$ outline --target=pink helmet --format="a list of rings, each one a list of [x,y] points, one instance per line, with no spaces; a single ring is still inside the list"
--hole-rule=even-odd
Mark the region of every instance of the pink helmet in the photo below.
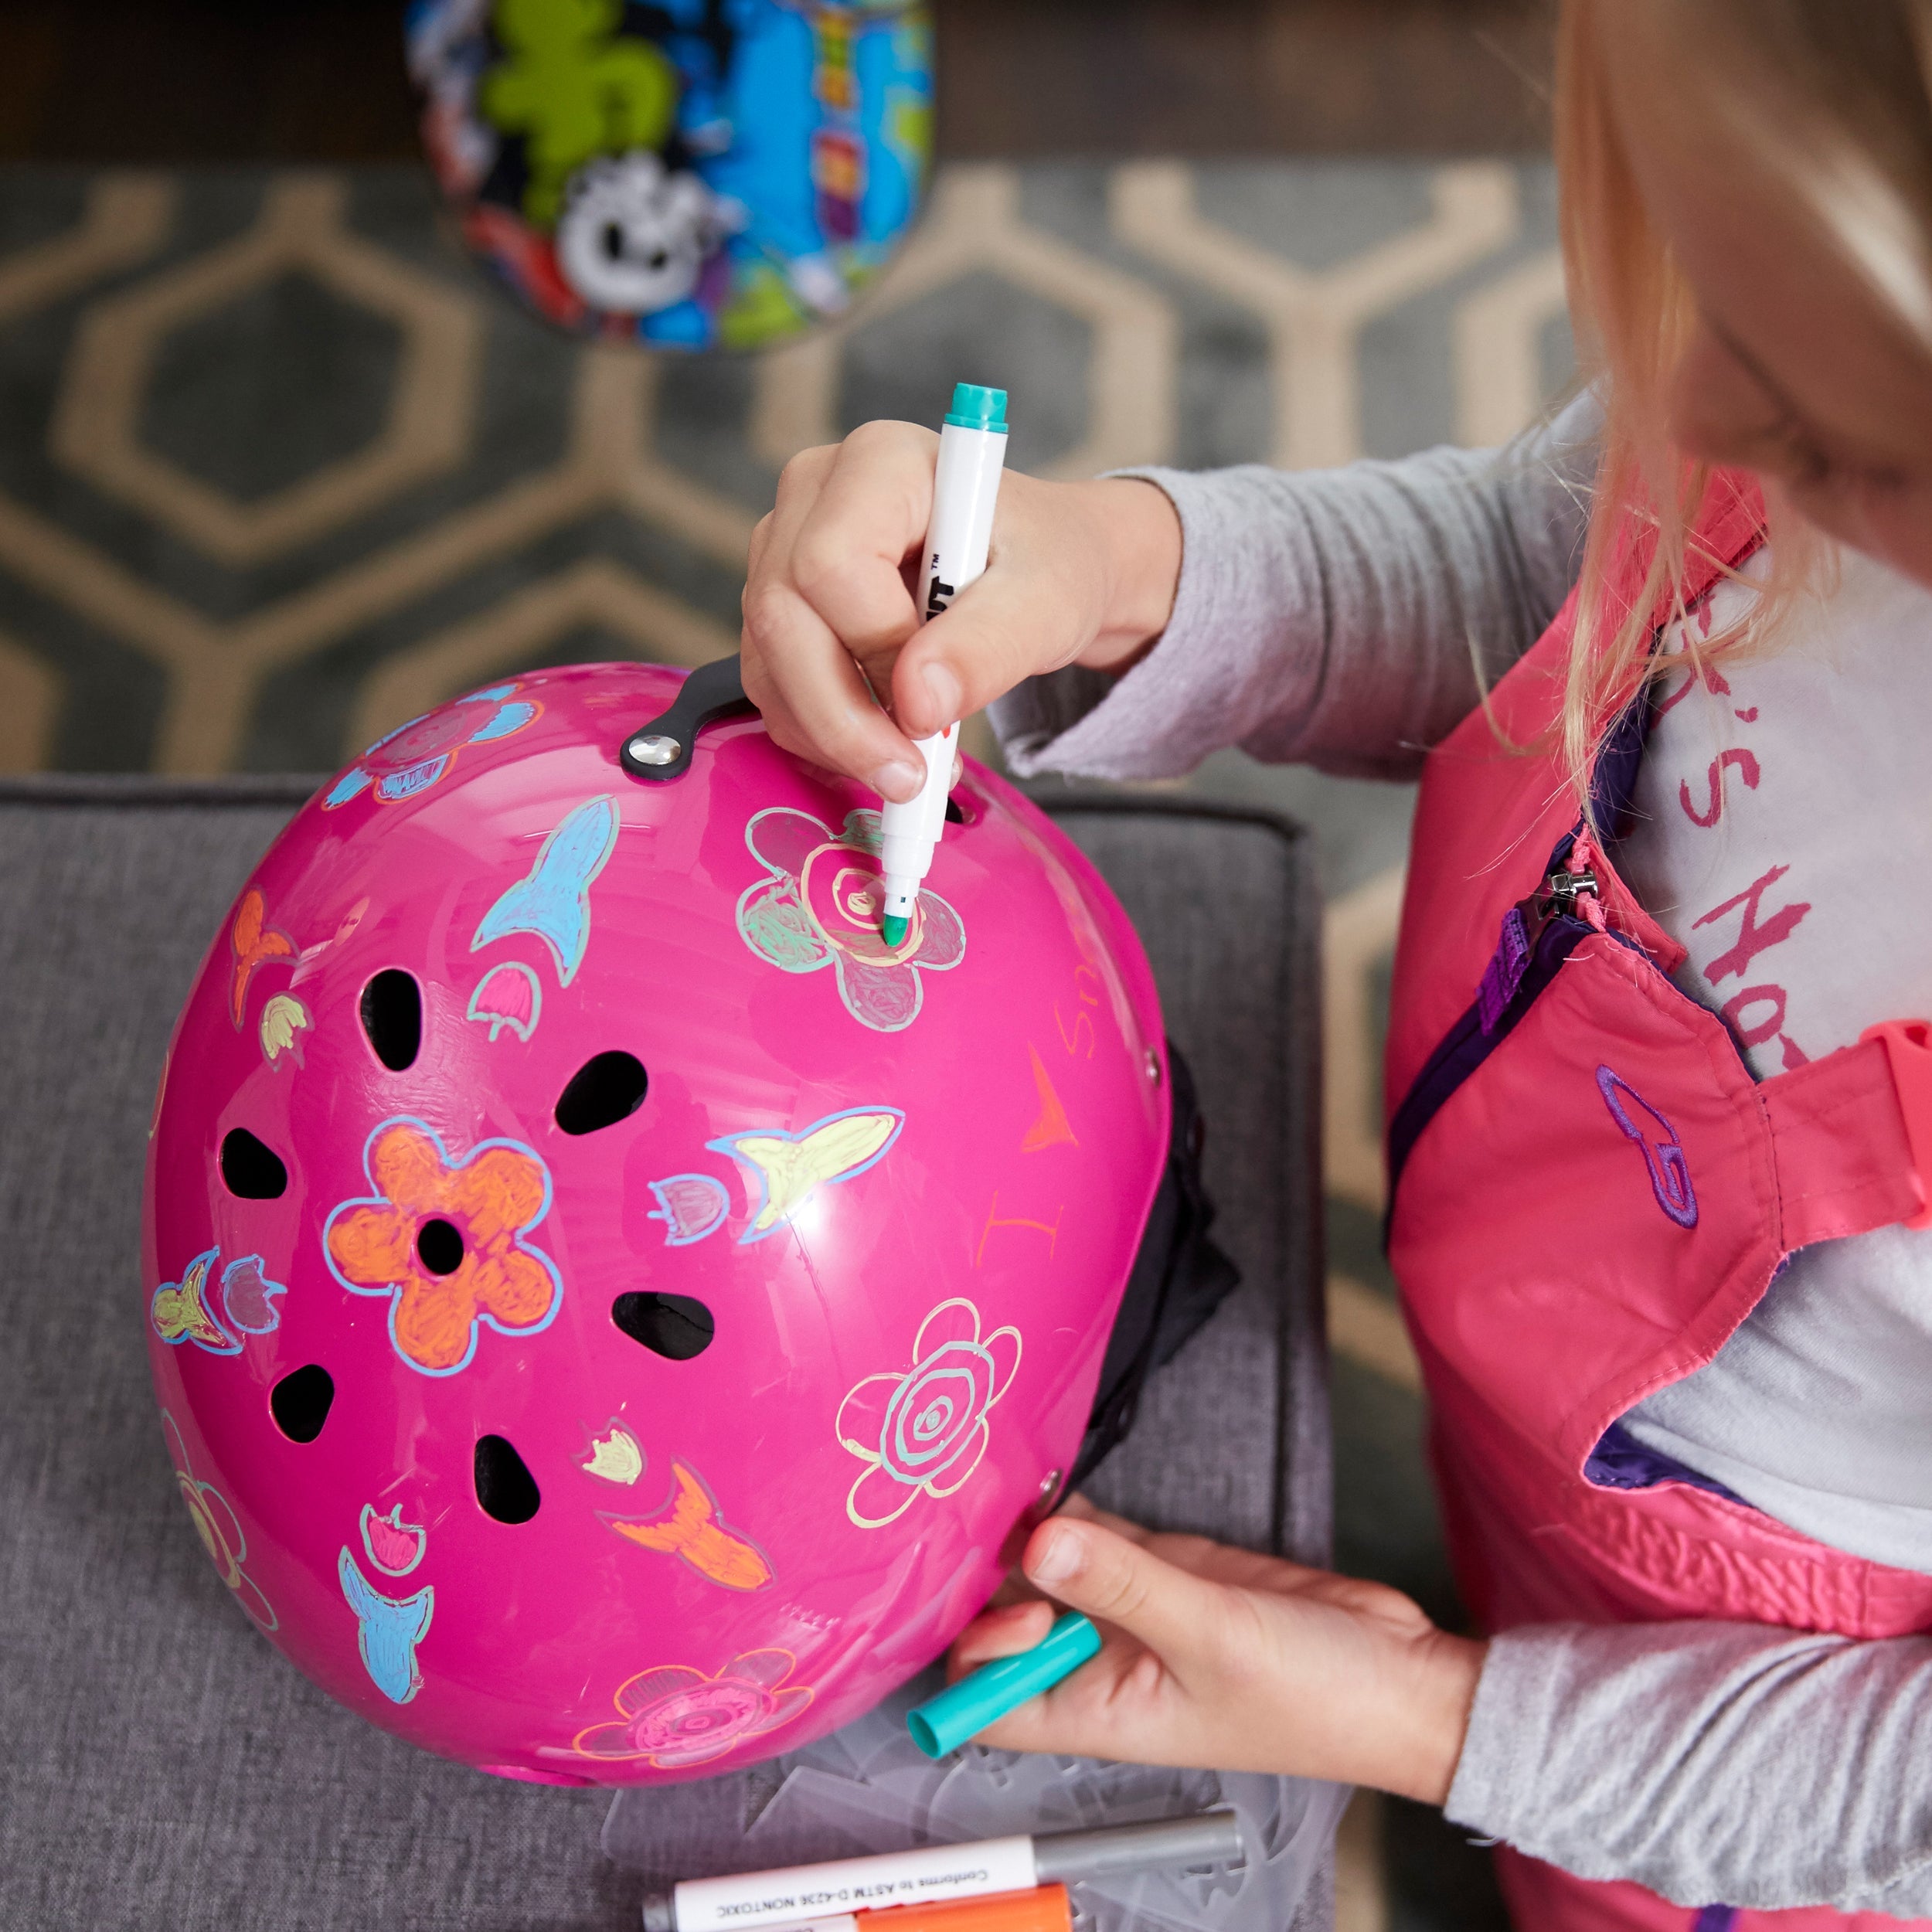
[[[974,767],[904,944],[889,950],[878,931],[876,801],[774,748],[725,665],[693,676],[625,665],[555,670],[473,693],[386,739],[301,812],[256,870],[213,947],[172,1042],[148,1162],[143,1258],[153,1371],[182,1495],[221,1576],[269,1638],[337,1699],[421,1746],[506,1776],[564,1782],[650,1783],[713,1774],[800,1745],[851,1719],[939,1653],[984,1601],[1081,1452],[1114,1324],[1167,1162],[1170,1079],[1151,975],[1124,914],[1084,859],[1026,800]]]

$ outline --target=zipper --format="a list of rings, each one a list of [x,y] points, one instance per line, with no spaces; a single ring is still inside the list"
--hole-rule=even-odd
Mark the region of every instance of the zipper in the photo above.
[[[1417,1139],[1438,1111],[1511,1032],[1580,943],[1594,932],[1609,932],[1593,849],[1581,822],[1553,850],[1540,886],[1505,914],[1497,948],[1473,1002],[1446,1035],[1415,1079],[1391,1121],[1388,1138],[1389,1205],[1384,1216],[1384,1247],[1403,1171]]]

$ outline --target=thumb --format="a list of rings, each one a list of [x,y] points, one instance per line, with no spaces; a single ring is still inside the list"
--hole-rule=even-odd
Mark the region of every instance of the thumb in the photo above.
[[[1039,571],[994,566],[965,590],[948,609],[917,631],[898,654],[891,678],[894,721],[912,738],[928,736],[978,711],[1032,675],[1071,661],[1086,641],[1070,600]]]
[[[1121,1628],[1170,1663],[1177,1654],[1198,1651],[1204,1637],[1217,1627],[1225,1609],[1220,1587],[1167,1562],[1131,1539],[1095,1522],[1056,1518],[1042,1526],[1029,1541],[1022,1565],[1029,1580],[1059,1602]]]

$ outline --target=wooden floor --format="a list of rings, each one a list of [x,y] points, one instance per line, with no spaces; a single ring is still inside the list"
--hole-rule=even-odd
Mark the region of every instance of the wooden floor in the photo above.
[[[1551,0],[937,0],[940,150],[956,157],[1345,152],[1465,153],[1514,150],[1544,145]],[[401,65],[400,0],[6,0],[0,8],[0,159],[90,162],[346,161],[413,158],[415,113]]]

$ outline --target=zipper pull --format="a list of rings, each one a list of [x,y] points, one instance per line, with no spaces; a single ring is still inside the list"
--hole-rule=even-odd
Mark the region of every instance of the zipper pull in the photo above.
[[[1601,919],[1600,906],[1596,903],[1600,885],[1594,869],[1587,866],[1577,870],[1559,869],[1549,873],[1539,896],[1543,904],[1546,917],[1553,914],[1583,917],[1594,925]],[[1579,901],[1588,898],[1591,905],[1579,913]]]
[[[1601,904],[1600,883],[1595,869],[1597,855],[1587,828],[1577,833],[1564,864],[1546,876],[1543,896],[1553,912],[1580,919],[1598,932],[1607,930],[1607,920]]]
[[[1596,853],[1587,833],[1580,832],[1573,838],[1566,858],[1547,875],[1540,887],[1519,905],[1529,936],[1533,940],[1553,917],[1561,916],[1580,919],[1597,930],[1606,930],[1608,924],[1600,902],[1600,883],[1595,869]]]

